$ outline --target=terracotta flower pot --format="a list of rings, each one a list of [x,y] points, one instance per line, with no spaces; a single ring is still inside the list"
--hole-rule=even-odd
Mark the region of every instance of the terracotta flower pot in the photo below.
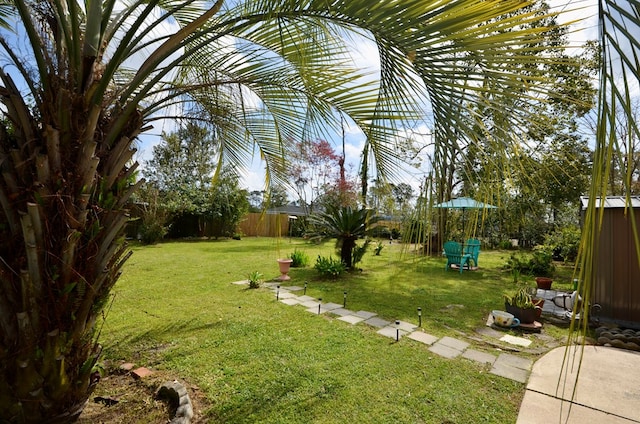
[[[279,265],[279,268],[281,275],[277,278],[281,281],[286,281],[291,279],[292,278],[287,275],[290,269],[291,263],[294,261],[291,259],[278,259],[277,261]]]
[[[547,277],[536,277],[535,280],[539,289],[546,290],[550,290],[551,288],[552,283],[552,279]]]
[[[535,309],[536,313],[536,319],[539,319],[543,310],[543,306],[545,301],[545,299],[541,298],[533,298],[532,300],[533,304],[538,308]]]

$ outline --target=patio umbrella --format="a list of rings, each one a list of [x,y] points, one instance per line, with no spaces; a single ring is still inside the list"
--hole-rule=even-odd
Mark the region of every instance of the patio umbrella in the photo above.
[[[446,202],[441,203],[433,206],[436,208],[455,209],[462,209],[462,232],[464,235],[465,219],[465,211],[468,209],[497,209],[496,206],[481,202],[477,200],[467,197],[459,197]]]

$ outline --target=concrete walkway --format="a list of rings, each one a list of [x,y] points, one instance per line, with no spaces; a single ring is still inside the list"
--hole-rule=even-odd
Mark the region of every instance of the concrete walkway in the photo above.
[[[585,346],[583,353],[581,346],[576,346],[567,351],[565,347],[559,347],[546,354],[536,362],[530,375],[516,424],[538,424],[557,423],[576,424],[580,423],[619,424],[640,423],[640,353],[602,346]],[[582,358],[580,373],[576,384],[577,368],[581,356]],[[567,352],[566,365],[562,365]]]
[[[354,325],[361,323],[378,329],[376,334],[398,340],[405,337],[428,346],[429,351],[445,358],[452,359],[460,357],[472,361],[491,366],[490,373],[522,383],[526,382],[534,361],[506,352],[502,352],[497,355],[473,349],[468,342],[456,338],[448,337],[439,338],[425,332],[415,324],[402,321],[390,321],[373,312],[367,311],[354,311],[344,308],[342,304],[330,303],[324,303],[319,299],[304,295],[296,294],[305,288],[296,286],[284,286],[279,283],[268,283],[264,285],[272,290],[278,301],[291,306],[302,306],[308,313],[319,314],[328,314],[334,316],[339,320]],[[516,346],[527,346],[531,341],[526,339],[504,334],[488,328],[484,333],[499,337],[503,342],[510,343]],[[245,281],[238,281],[233,284],[245,284]]]

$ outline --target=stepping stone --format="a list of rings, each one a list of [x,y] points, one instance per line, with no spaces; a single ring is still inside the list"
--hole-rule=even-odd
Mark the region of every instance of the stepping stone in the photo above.
[[[243,280],[239,281],[236,281],[231,283],[231,284],[238,285],[244,285],[248,284],[248,280]]]
[[[476,332],[481,335],[493,338],[498,338],[503,337],[504,333],[489,327],[484,327],[482,328],[477,328]]]
[[[368,320],[370,318],[377,316],[377,314],[372,312],[364,311],[359,311],[355,313],[355,315],[363,318],[366,320]]]
[[[528,371],[530,370],[533,364],[533,360],[506,353],[503,353],[498,356],[497,362],[513,367],[521,369]]]
[[[462,351],[453,348],[441,343],[442,342],[437,342],[430,347],[429,350],[430,351],[446,358],[451,359],[455,358],[461,355]]]
[[[469,345],[469,343],[450,337],[444,337],[438,342],[446,346],[457,350],[461,352],[465,350]]]
[[[399,324],[396,325],[394,322],[393,326],[402,330],[408,333],[413,331],[417,329],[417,328],[418,327],[411,323],[402,321],[399,321]]]
[[[312,297],[307,295],[302,295],[304,296],[299,296],[298,298],[301,303],[304,302],[313,301],[317,302],[317,299],[316,299]]]
[[[523,338],[514,336],[507,334],[500,338],[499,340],[510,344],[524,347],[528,347],[532,342],[533,341]]]
[[[528,371],[500,363],[497,360],[490,371],[493,374],[522,383],[526,383],[528,376]]]
[[[342,316],[336,319],[347,322],[351,324],[356,324],[360,322],[364,321],[364,318],[359,317],[352,315],[345,315],[347,316]],[[334,312],[332,311],[331,311],[332,313]]]
[[[288,290],[289,291],[298,291],[303,290],[303,287],[295,286],[289,286],[284,288]]]
[[[479,351],[472,349],[467,349],[461,356],[465,358],[480,363],[493,365],[497,359],[494,355],[484,352]]]
[[[320,312],[320,315],[328,311],[321,309],[320,307],[320,311],[319,311],[317,306],[313,307],[306,309],[307,312],[315,314],[319,314],[317,313]]]
[[[295,298],[286,298],[284,299],[280,299],[280,302],[291,306],[299,304],[299,301]]]
[[[380,329],[377,333],[387,337],[389,337],[394,339],[398,338],[398,339],[407,334],[407,332],[398,328],[394,326],[385,326],[384,328]]]
[[[310,308],[315,307],[317,311],[317,307],[319,303],[317,300],[309,301],[311,300],[300,302],[300,300],[302,299],[298,298],[299,303],[303,306],[307,308]]]
[[[342,305],[334,303],[327,303],[322,305],[322,308],[328,310],[326,311],[331,311],[337,309],[342,308]]]
[[[278,293],[278,298],[281,299],[283,299],[296,298],[296,303],[299,303],[297,299],[297,296],[296,296],[292,293],[285,291],[280,291],[279,295]]]
[[[338,308],[330,311],[331,314],[338,315],[342,317],[350,315],[355,315],[354,312],[347,309],[342,308]],[[361,320],[364,320],[364,318],[361,318]]]
[[[377,317],[371,317],[373,318],[366,319],[364,322],[369,325],[372,326],[380,328],[386,327],[392,323],[390,322]],[[360,317],[362,316],[357,313],[356,312],[356,316]]]
[[[436,342],[438,338],[432,335],[425,333],[421,331],[414,331],[409,334],[408,337],[419,342],[429,345],[431,345]]]

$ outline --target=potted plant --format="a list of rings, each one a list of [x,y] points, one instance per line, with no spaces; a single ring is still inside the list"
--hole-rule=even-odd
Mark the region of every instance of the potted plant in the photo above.
[[[530,324],[534,322],[537,317],[537,310],[541,311],[541,307],[534,304],[531,296],[528,292],[526,288],[521,288],[512,296],[504,295],[505,303],[505,307],[506,311],[512,314],[519,319],[521,324]]]
[[[546,290],[550,290],[551,288],[552,283],[552,279],[548,277],[536,277],[535,279],[538,289]]]

